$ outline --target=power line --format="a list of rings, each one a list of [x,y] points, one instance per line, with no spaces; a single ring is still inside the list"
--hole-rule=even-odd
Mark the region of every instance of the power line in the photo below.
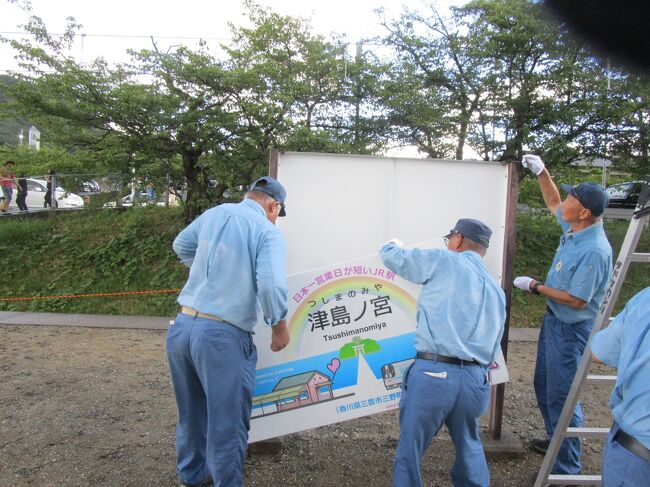
[[[93,37],[116,38],[144,38],[149,39],[152,37],[158,39],[194,40],[204,40],[227,41],[232,40],[231,38],[219,37],[208,37],[186,36],[149,35],[121,34],[94,34],[80,33],[80,37]],[[1,32],[0,30],[0,35],[28,35],[33,36],[36,34],[29,32],[25,32],[7,31]],[[65,34],[59,33],[50,33],[50,35],[58,36],[62,36]]]
[[[226,41],[231,41],[233,38],[223,37],[211,37],[189,36],[149,35],[127,34],[92,34],[80,33],[79,37],[116,38],[141,38],[148,39],[152,38],[159,39],[188,40],[203,40]],[[0,31],[0,35],[26,35],[33,36],[36,34],[29,32],[5,31]],[[363,46],[382,46],[383,44],[371,41],[363,41]],[[351,41],[344,43],[347,45],[356,45],[359,41]],[[50,35],[57,36],[62,36],[65,34],[59,33],[50,33]]]

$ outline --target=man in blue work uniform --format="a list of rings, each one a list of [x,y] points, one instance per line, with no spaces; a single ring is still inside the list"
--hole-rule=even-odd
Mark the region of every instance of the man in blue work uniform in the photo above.
[[[489,485],[489,474],[479,431],[479,417],[487,411],[489,399],[489,385],[487,381],[487,368],[493,361],[499,349],[506,316],[504,292],[487,270],[482,260],[489,245],[491,230],[482,222],[472,219],[460,219],[445,239],[447,249],[402,249],[399,240],[392,240],[383,246],[380,255],[386,267],[407,280],[422,285],[417,307],[417,327],[415,337],[416,359],[405,374],[400,403],[400,436],[393,468],[393,487],[421,487],[420,461],[425,451],[444,423],[447,427],[456,449],[456,459],[450,474],[455,487],[485,487]]]
[[[544,201],[561,226],[564,233],[544,283],[525,276],[517,277],[514,282],[515,287],[544,296],[547,303],[547,310],[542,323],[538,344],[534,383],[537,402],[544,421],[547,438],[533,439],[530,447],[539,453],[545,453],[555,428],[597,314],[602,303],[612,271],[612,251],[604,231],[600,217],[607,205],[608,197],[603,188],[595,183],[582,183],[573,187],[565,184],[560,186],[568,193],[566,199],[562,202],[558,190],[544,164],[537,155],[525,155],[521,163],[537,175]],[[567,438],[563,442],[552,470],[553,474],[579,474],[581,470],[580,458],[581,446],[579,438]],[[570,425],[574,427],[583,426],[583,417],[581,406],[577,404]]]
[[[260,307],[266,324],[272,327],[271,350],[280,351],[289,343],[289,336],[285,320],[287,312],[287,293],[285,269],[285,244],[281,233],[275,225],[278,216],[285,216],[285,189],[274,178],[264,177],[252,184],[243,201],[237,204],[224,204],[208,210],[182,231],[174,241],[173,248],[183,263],[190,266],[189,277],[178,298],[182,309],[168,332],[166,346],[178,411],[177,436],[177,472],[182,484],[187,486],[212,485],[227,487],[243,485],[243,467],[250,423],[252,394],[254,388],[257,354],[252,335]]]
[[[633,297],[622,311],[607,328],[598,332],[591,341],[592,357],[595,361],[617,368],[617,377],[616,384],[611,396],[610,405],[615,422],[606,441],[602,464],[602,478],[604,487],[643,487],[650,484],[650,286]]]

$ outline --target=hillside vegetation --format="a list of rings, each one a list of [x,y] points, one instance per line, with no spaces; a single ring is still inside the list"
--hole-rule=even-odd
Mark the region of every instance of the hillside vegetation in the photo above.
[[[149,207],[118,211],[80,211],[43,219],[29,218],[5,218],[0,224],[0,262],[5,278],[0,281],[0,298],[159,290],[181,288],[187,277],[187,269],[179,263],[171,247],[172,241],[183,227],[183,215],[179,209]],[[176,293],[166,294],[141,294],[114,297],[106,296],[9,302],[0,302],[0,310],[17,311],[172,316],[177,310]],[[515,275],[527,275],[544,279],[557,246],[560,232],[551,215],[519,215],[517,223],[517,252],[515,262]],[[511,326],[537,327],[545,308],[544,300],[537,296],[514,289],[513,294]],[[617,311],[635,293],[650,284],[650,273],[644,264],[632,264],[617,305]],[[627,230],[628,221],[605,220],[605,227],[616,255]],[[638,251],[650,252],[650,231],[645,230]]]

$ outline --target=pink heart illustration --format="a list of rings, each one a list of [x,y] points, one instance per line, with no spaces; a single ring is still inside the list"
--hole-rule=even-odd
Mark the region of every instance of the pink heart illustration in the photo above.
[[[330,370],[334,375],[340,366],[340,360],[337,358],[333,358],[329,364],[327,366],[328,370]]]

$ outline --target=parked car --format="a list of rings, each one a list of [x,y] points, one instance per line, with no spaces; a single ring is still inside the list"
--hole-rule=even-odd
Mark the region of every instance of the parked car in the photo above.
[[[93,180],[82,181],[82,186],[84,194],[85,193],[99,193],[101,190],[99,183]]]
[[[27,178],[27,191],[26,204],[28,208],[44,208],[45,195],[47,191],[47,180]],[[69,193],[58,185],[55,189],[55,197],[52,205],[59,208],[84,208],[84,202],[80,196],[74,193]],[[10,207],[16,208],[16,193],[14,189],[14,195]]]
[[[634,181],[630,182],[626,182],[613,185],[606,188],[606,191],[609,197],[609,207],[615,207],[634,208],[636,207],[643,183],[643,181]]]
[[[104,204],[103,207],[108,208],[119,206],[123,207],[142,206],[156,205],[157,206],[166,206],[166,202],[164,198],[159,198],[152,200],[146,192],[137,192],[132,194],[129,194],[120,199],[119,202],[112,201]]]

